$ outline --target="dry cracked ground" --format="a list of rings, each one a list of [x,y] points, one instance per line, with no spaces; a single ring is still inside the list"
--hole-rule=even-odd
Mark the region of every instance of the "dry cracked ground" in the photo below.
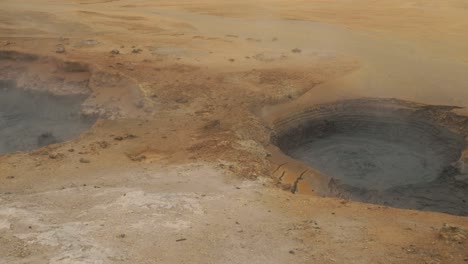
[[[12,153],[0,156],[0,263],[333,263],[468,263],[468,217],[447,214],[399,209],[318,196],[300,184],[292,194],[289,184],[279,184],[275,178],[277,148],[271,145],[272,129],[269,119],[305,105],[336,100],[367,97],[395,98],[427,104],[468,106],[468,4],[462,0],[433,1],[411,0],[303,1],[299,0],[217,1],[122,0],[118,1],[88,0],[1,0],[0,5],[0,80],[14,80],[20,89],[42,90],[61,95],[77,94],[86,96],[81,112],[99,116],[98,122],[77,138],[30,151]],[[467,112],[461,108],[454,111],[463,116]]]

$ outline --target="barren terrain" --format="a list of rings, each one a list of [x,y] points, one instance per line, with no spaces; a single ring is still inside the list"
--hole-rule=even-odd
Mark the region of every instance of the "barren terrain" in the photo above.
[[[0,263],[360,263],[468,263],[468,217],[401,209],[318,196],[313,181],[299,181],[304,165],[286,157],[272,143],[274,124],[278,119],[316,104],[355,98],[394,98],[425,104],[449,106],[437,114],[440,119],[466,115],[468,103],[468,3],[463,0],[429,1],[406,0],[358,1],[284,0],[233,1],[221,0],[186,1],[178,0],[1,0],[0,8],[0,84],[13,81],[18,89],[47,91],[57,95],[86,95],[81,112],[100,117],[92,127],[75,139],[29,151],[0,155]],[[468,164],[468,152],[465,147],[460,163]],[[459,131],[466,131],[468,125],[458,122]]]

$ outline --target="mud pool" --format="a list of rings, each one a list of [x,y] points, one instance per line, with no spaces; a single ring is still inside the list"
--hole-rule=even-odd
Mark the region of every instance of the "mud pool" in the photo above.
[[[335,184],[330,193],[332,195],[359,201],[381,204],[403,208],[437,211],[463,215],[468,215],[467,197],[468,183],[456,166],[464,146],[464,140],[462,136],[423,118],[407,107],[396,106],[390,104],[381,106],[377,104],[358,101],[321,106],[292,118],[290,123],[301,123],[290,129],[279,138],[279,145],[285,153],[330,177]]]
[[[64,141],[69,140],[78,136],[93,125],[95,118],[81,115],[80,112],[81,104],[86,98],[82,96],[56,96],[42,92],[31,92],[18,89],[9,84],[2,83],[0,86],[0,155],[17,151],[25,151]]]
[[[343,183],[360,188],[382,190],[397,186],[432,181],[436,179],[450,163],[456,161],[456,155],[451,155],[452,151],[456,151],[456,145],[452,149],[439,139],[434,136],[422,133],[418,128],[410,125],[393,122],[382,118],[373,120],[365,120],[358,117],[343,117],[327,120],[328,130],[334,129],[325,135],[311,135],[310,141],[290,151],[290,155],[305,162],[315,168],[328,175],[332,175]]]

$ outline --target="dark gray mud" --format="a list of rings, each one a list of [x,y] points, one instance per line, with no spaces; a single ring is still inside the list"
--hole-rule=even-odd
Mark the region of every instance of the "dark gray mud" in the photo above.
[[[48,145],[69,140],[78,136],[84,131],[90,128],[95,122],[96,118],[80,114],[82,102],[87,98],[83,96],[56,96],[48,93],[27,91],[15,88],[13,83],[8,82],[0,82],[0,155],[17,151],[25,151],[34,149]]]
[[[296,116],[285,122],[288,128],[279,133],[277,144],[285,153],[332,178],[328,194],[357,201],[380,204],[402,208],[436,211],[460,215],[468,215],[468,180],[459,167],[462,152],[465,146],[464,132],[458,127],[468,124],[462,117],[454,119],[444,109],[437,115],[420,105],[413,105],[395,101],[375,101],[358,100],[318,106]],[[439,124],[441,118],[452,118],[453,124]]]

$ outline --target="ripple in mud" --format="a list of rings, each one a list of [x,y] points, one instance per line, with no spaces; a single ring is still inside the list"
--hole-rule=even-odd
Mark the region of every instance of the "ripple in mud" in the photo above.
[[[446,212],[454,214],[468,215],[468,188],[467,183],[456,180],[460,172],[452,165],[459,160],[464,146],[464,137],[423,118],[419,107],[413,108],[393,102],[380,104],[376,101],[357,100],[319,106],[293,117],[285,123],[288,128],[281,133],[277,143],[285,153],[334,179],[333,189],[329,194],[359,201],[376,203],[405,208]]]
[[[426,124],[416,122],[411,123],[406,120],[396,120],[391,117],[376,117],[370,118],[363,116],[345,116],[326,118],[326,124],[320,122],[315,124],[322,127],[326,134],[310,134],[308,141],[289,151],[290,156],[301,160],[324,173],[338,179],[345,184],[360,188],[382,190],[397,186],[433,181],[443,172],[446,167],[457,160],[460,153],[455,137],[446,132],[445,137],[438,132],[434,134],[428,132],[433,128]]]
[[[16,151],[21,151],[30,150],[47,145],[68,140],[78,136],[82,132],[90,128],[95,121],[95,118],[85,117],[80,114],[80,108],[81,104],[85,98],[82,96],[56,96],[42,92],[29,92],[14,88],[10,85],[0,84],[0,155]]]

